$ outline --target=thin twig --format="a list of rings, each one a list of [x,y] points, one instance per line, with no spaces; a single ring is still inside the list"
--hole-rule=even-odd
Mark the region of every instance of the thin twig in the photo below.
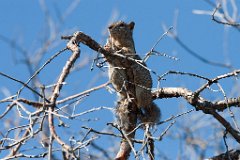
[[[65,48],[61,50],[47,60],[40,68],[36,71],[35,72],[27,81],[28,82],[23,83],[23,85],[18,91],[18,93],[19,95],[24,88],[24,87],[28,87],[27,86],[31,80],[35,77],[37,76],[35,75],[38,75],[45,67],[47,65],[54,59],[63,52],[67,50],[67,48]],[[42,98],[44,97],[39,96]],[[47,101],[48,103],[48,100]]]
[[[88,90],[82,92],[68,97],[64,99],[60,100],[57,101],[56,104],[60,104],[65,102],[79,97],[90,93],[94,91],[98,90],[107,86],[111,83],[110,82],[106,82],[106,83],[100,85],[92,88]]]
[[[12,80],[19,83],[23,85],[31,91],[36,94],[40,97],[43,98],[43,96],[34,89],[29,86],[23,82],[6,74],[1,72],[0,71],[0,75]]]
[[[214,10],[212,16],[212,20],[220,24],[229,25],[235,27],[239,27],[240,25],[240,24],[235,22],[231,22],[226,16],[224,12],[223,15],[223,16],[226,21],[227,22],[221,21],[215,18],[215,15],[217,11],[221,8],[221,6],[220,2]]]

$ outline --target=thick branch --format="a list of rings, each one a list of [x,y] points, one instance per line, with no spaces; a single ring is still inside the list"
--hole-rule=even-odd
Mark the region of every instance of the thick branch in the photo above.
[[[69,74],[70,72],[70,70],[80,55],[80,50],[76,42],[76,37],[73,36],[69,42],[68,41],[67,48],[69,49],[73,52],[71,56],[67,62],[66,63],[58,80],[57,84],[54,89],[53,92],[52,97],[51,95],[50,102],[53,104],[55,104],[58,97],[60,93],[63,83]],[[51,134],[52,135],[54,139],[56,139],[58,143],[62,146],[64,150],[71,153],[72,152],[72,148],[68,145],[57,135],[54,125],[54,118],[52,113],[54,112],[54,105],[49,108],[49,114],[48,119],[49,123],[49,127]]]
[[[227,100],[228,101],[223,101],[211,102],[206,100],[198,95],[198,93],[193,92],[184,88],[162,88],[153,92],[153,97],[154,99],[159,98],[165,98],[182,97],[190,104],[196,108],[197,110],[201,110],[202,111],[206,114],[211,114],[216,120],[222,124],[225,128],[235,139],[239,144],[240,142],[240,133],[232,127],[230,123],[224,119],[221,115],[216,112],[216,110],[222,111],[228,107],[233,106],[239,106],[240,102],[240,97],[236,98],[232,98]]]
[[[217,156],[215,156],[211,158],[208,159],[210,160],[229,160],[230,159],[235,160],[239,159],[240,155],[240,150],[230,150],[229,152],[223,153]]]
[[[80,31],[76,32],[75,31],[74,35],[76,42],[77,43],[81,42],[82,43],[89,47],[90,48],[94,50],[103,54],[104,55],[109,55],[110,53],[106,50],[98,43],[89,36],[87,35],[82,32],[78,32]],[[62,39],[68,39],[72,37],[73,36],[62,36]]]
[[[230,98],[226,100],[228,101],[223,100],[214,102],[209,101],[200,96],[196,96],[195,93],[185,88],[178,87],[180,88],[174,87],[170,87],[166,88],[161,88],[152,92],[153,96],[153,99],[173,98],[183,97],[189,104],[196,107],[196,109],[206,111],[204,112],[208,112],[209,109],[212,110],[222,111],[226,109],[227,107],[238,106],[240,105],[240,97],[234,98]]]

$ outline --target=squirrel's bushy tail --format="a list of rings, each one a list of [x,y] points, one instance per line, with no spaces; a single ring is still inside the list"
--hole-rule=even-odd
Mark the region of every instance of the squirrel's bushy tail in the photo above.
[[[157,105],[156,105],[153,101],[149,107],[146,107],[142,108],[142,112],[139,116],[139,118],[142,124],[143,123],[148,123],[146,122],[154,123],[158,123],[160,121],[161,113],[161,112]]]

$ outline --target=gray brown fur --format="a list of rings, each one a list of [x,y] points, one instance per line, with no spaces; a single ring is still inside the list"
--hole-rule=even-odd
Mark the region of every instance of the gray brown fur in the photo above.
[[[115,56],[114,60],[109,60],[109,78],[113,86],[118,93],[119,101],[118,99],[117,115],[118,115],[122,125],[128,125],[123,123],[123,119],[127,119],[127,115],[129,110],[124,110],[129,103],[133,103],[144,113],[139,115],[139,119],[143,122],[158,122],[160,118],[160,110],[155,103],[153,103],[151,91],[152,85],[152,79],[149,71],[145,67],[147,66],[136,53],[135,48],[133,37],[134,22],[127,23],[120,21],[110,25],[108,29],[109,29],[109,37],[105,46],[106,49],[110,50],[113,54],[117,53],[131,58],[135,60],[130,60],[126,58],[119,58]]]

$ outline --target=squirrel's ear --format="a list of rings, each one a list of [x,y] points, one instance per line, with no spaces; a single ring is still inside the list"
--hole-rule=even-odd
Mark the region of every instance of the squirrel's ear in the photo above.
[[[112,29],[113,28],[113,24],[112,24],[108,26],[108,29]]]
[[[135,29],[134,28],[135,23],[133,21],[128,24],[128,25],[130,29],[131,30]]]

